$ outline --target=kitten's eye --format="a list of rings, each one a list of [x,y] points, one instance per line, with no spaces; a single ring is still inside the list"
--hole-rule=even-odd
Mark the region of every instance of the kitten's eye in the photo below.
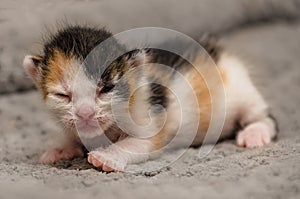
[[[70,95],[62,93],[55,93],[55,97],[56,96],[62,99],[70,100]]]
[[[106,93],[110,91],[114,88],[115,85],[109,84],[105,85],[100,91],[100,93]]]

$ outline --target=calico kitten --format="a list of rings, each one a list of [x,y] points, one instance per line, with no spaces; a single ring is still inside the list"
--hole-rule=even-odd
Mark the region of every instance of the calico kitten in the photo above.
[[[179,55],[159,49],[145,48],[133,50],[120,56],[105,68],[100,65],[91,66],[84,60],[94,48],[106,39],[112,37],[111,33],[103,29],[97,29],[86,27],[72,26],[58,31],[45,44],[41,55],[29,55],[25,57],[23,65],[26,71],[32,78],[37,87],[40,91],[48,108],[60,122],[64,130],[64,140],[61,145],[44,153],[40,159],[40,163],[53,163],[62,159],[67,160],[84,155],[82,139],[93,140],[98,136],[105,135],[113,144],[106,147],[90,147],[91,151],[87,154],[88,162],[104,171],[123,171],[126,165],[139,163],[147,160],[153,156],[153,152],[162,150],[176,135],[177,130],[182,127],[183,136],[177,138],[184,143],[184,136],[188,137],[192,126],[196,126],[197,130],[190,145],[198,146],[202,143],[211,122],[212,110],[212,93],[225,89],[226,98],[217,99],[217,103],[225,100],[226,110],[226,117],[220,139],[230,136],[237,127],[239,127],[236,137],[237,145],[249,148],[262,146],[271,142],[276,134],[276,124],[268,112],[268,106],[251,81],[243,63],[234,56],[227,53],[217,45],[206,40],[202,44],[218,67],[222,81],[222,85],[216,82],[209,89],[204,78],[217,79],[212,72],[214,66],[205,52],[192,50],[187,46],[182,45],[182,51],[188,52],[194,63],[190,63]],[[104,59],[126,48],[117,42],[107,50],[98,56]],[[192,65],[206,69],[200,74]],[[134,122],[127,120],[128,112]],[[219,138],[211,136],[212,142]],[[170,69],[161,66],[166,64]],[[182,81],[182,76],[188,84]],[[100,73],[94,72],[99,69]],[[177,146],[181,147],[180,141]]]

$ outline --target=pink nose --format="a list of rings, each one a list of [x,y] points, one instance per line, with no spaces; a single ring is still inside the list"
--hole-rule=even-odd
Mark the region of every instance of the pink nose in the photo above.
[[[93,108],[94,107],[90,107],[92,106],[86,104],[82,104],[76,111],[76,114],[80,119],[87,120],[91,119],[95,114],[95,112]]]

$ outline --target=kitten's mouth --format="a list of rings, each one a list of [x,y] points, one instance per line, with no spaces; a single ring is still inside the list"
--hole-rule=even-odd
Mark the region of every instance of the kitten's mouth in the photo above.
[[[75,125],[78,130],[83,131],[93,131],[100,128],[98,123],[97,120],[79,120],[81,121],[77,121]]]
[[[89,121],[83,120],[84,121],[79,120],[75,122],[75,125],[78,133],[81,138],[86,138],[91,139],[97,136],[101,136],[104,132],[105,128],[106,129],[103,124],[102,124],[97,120],[87,120]]]
[[[73,128],[75,128],[80,138],[93,138],[97,136],[101,136],[104,132],[106,130],[110,127],[111,124],[110,123],[108,118],[104,117],[95,117],[97,118],[92,118],[87,120],[76,118],[75,118],[71,121],[70,121],[69,125],[72,125]]]

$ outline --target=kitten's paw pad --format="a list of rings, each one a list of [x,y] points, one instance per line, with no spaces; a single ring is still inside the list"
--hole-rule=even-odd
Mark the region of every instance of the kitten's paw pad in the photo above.
[[[266,125],[260,123],[256,123],[250,125],[240,132],[238,134],[236,139],[238,147],[239,146],[240,146],[248,148],[260,147],[264,145],[268,144],[271,142],[271,138],[270,134]]]
[[[69,147],[71,148],[57,148],[51,149],[45,152],[40,158],[39,162],[43,164],[51,164],[56,162],[60,160],[70,160],[76,157],[83,157],[84,155],[84,154],[81,148]]]
[[[125,160],[117,154],[116,154],[112,152],[106,152],[104,149],[103,151],[99,150],[100,151],[96,150],[98,151],[93,151],[88,154],[88,162],[94,166],[102,169],[103,171],[108,172],[113,172],[111,171],[117,172],[123,172],[126,165],[127,164]]]

